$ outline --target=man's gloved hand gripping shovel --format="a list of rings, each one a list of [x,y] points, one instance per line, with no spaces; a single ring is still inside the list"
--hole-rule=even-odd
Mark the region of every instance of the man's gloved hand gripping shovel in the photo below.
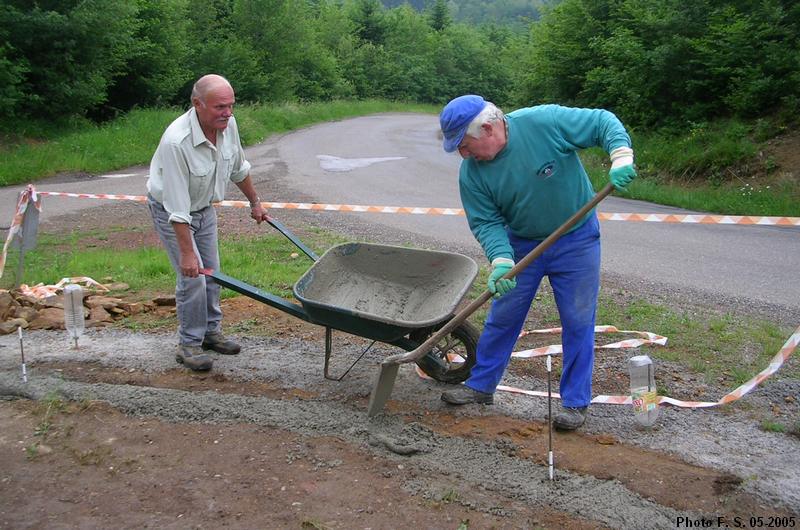
[[[400,364],[414,362],[429,352],[441,339],[447,335],[494,295],[487,289],[475,300],[457,314],[445,325],[413,351],[387,357],[381,364],[381,369],[371,395],[368,410],[368,416],[372,417],[382,410],[392,391]],[[614,187],[610,182],[590,201],[530,252],[509,271],[503,278],[512,278],[516,276],[581,219],[600,202],[613,191]]]

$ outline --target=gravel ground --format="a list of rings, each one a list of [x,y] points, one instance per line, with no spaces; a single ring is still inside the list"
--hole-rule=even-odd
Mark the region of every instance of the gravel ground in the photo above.
[[[676,511],[637,497],[618,483],[559,471],[558,489],[550,488],[540,467],[530,462],[504,455],[501,445],[451,437],[441,437],[389,413],[369,422],[363,410],[381,360],[394,349],[378,346],[348,377],[346,384],[332,384],[320,378],[321,344],[292,339],[238,337],[246,351],[259,354],[217,358],[214,371],[232,380],[274,382],[284,388],[303,389],[319,396],[311,401],[273,399],[120,385],[79,383],[31,370],[29,384],[20,382],[18,338],[11,334],[0,338],[0,395],[40,398],[56,390],[75,400],[100,399],[132,415],[155,416],[170,422],[198,421],[208,423],[244,422],[275,426],[306,435],[338,435],[381,452],[376,440],[393,439],[397,444],[422,448],[413,458],[419,466],[447,475],[453,474],[530,503],[544,503],[573,514],[585,516],[616,528],[668,527],[677,515]],[[762,432],[745,410],[692,410],[663,407],[656,429],[637,430],[626,406],[594,406],[584,433],[612,433],[624,442],[673,454],[690,463],[726,471],[747,479],[742,486],[769,506],[796,511],[800,503],[800,441],[786,434]],[[164,344],[174,343],[174,335],[144,334],[117,329],[89,330],[77,350],[70,348],[64,333],[42,331],[25,333],[25,355],[38,363],[80,361],[141,373],[159,373],[174,367],[172,356],[163,354]],[[440,393],[443,385],[419,379],[408,366],[402,368],[391,399],[426,410],[441,410]],[[545,417],[547,401],[499,393],[492,408],[467,407],[456,412],[466,417],[493,414],[524,419]],[[800,394],[800,381],[781,380],[754,391],[745,400],[756,408],[780,396]],[[510,375],[503,382],[525,388],[543,388],[542,381]],[[345,344],[338,353],[355,356],[358,348]],[[470,466],[463,465],[464,454],[470,454]],[[601,494],[606,502],[593,502]]]

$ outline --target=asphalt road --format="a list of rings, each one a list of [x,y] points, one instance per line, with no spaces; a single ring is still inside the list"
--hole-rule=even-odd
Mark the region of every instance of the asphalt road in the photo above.
[[[460,157],[442,152],[436,116],[415,114],[386,114],[327,123],[272,138],[247,150],[256,185],[279,178],[282,197],[262,196],[262,200],[384,206],[461,207],[456,183]],[[712,300],[730,299],[742,304],[783,307],[800,314],[800,283],[796,280],[800,254],[800,227],[783,227],[726,225],[699,225],[610,221],[602,223],[604,273],[624,282],[653,284],[666,291],[681,291]],[[400,230],[450,242],[479,251],[463,217],[372,213],[348,214],[390,230]],[[37,190],[83,193],[145,194],[146,167],[116,171],[113,175],[89,177],[61,176],[37,183]],[[698,213],[610,196],[599,206],[600,211],[628,213]],[[42,220],[114,202],[47,197]],[[0,189],[0,206],[11,221],[19,186]],[[231,197],[237,190],[230,185]]]

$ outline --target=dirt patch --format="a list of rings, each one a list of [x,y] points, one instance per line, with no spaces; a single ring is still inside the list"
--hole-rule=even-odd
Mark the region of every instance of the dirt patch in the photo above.
[[[392,528],[398,520],[424,528],[601,528],[607,526],[566,512],[515,500],[514,496],[484,489],[455,476],[439,476],[434,485],[419,492],[414,481],[428,479],[423,465],[405,464],[372,455],[345,438],[326,436],[303,436],[294,432],[243,422],[210,425],[196,422],[167,423],[156,418],[132,418],[99,401],[68,402],[54,398],[0,403],[0,453],[5,464],[0,480],[0,521],[5,527],[46,526],[69,520],[70,526],[100,526],[124,519],[126,527],[159,527],[178,523],[181,527]],[[567,473],[620,483],[630,492],[682,513],[712,513],[727,519],[791,515],[766,506],[741,489],[742,477],[686,463],[668,455],[630,445],[612,436],[554,432],[557,483]],[[150,374],[105,366],[99,363],[43,362],[36,365],[37,378],[51,372],[61,379],[99,385],[130,385],[192,392],[271,397],[276,400],[315,403],[320,397],[316,392],[282,387],[279,383],[240,381],[220,373],[196,374],[178,369]],[[390,414],[404,416],[406,425],[422,424],[448,439],[473,439],[495,446],[507,458],[529,460],[546,469],[547,433],[546,423],[499,416],[465,417],[450,413],[434,413],[393,399]]]
[[[590,475],[603,480],[618,480],[628,488],[663,505],[686,511],[712,512],[723,514],[730,518],[755,513],[759,510],[759,502],[737,489],[743,480],[731,474],[691,465],[669,455],[632,446],[611,435],[589,435],[553,431],[554,460],[559,468]],[[529,458],[542,465],[547,465],[548,426],[546,422],[534,421],[522,421],[513,418],[492,416],[456,419],[441,415],[430,415],[428,425],[434,430],[451,435],[473,437],[489,440],[505,440],[509,445],[509,450],[522,457]]]
[[[420,498],[403,489],[403,481],[416,472],[381,458],[365,458],[359,449],[333,437],[305,437],[281,430],[245,424],[226,425],[170,424],[151,419],[132,419],[101,403],[69,404],[45,421],[41,404],[22,401],[0,405],[0,453],[4,462],[0,484],[0,528],[102,527],[151,528],[395,528],[399,520],[416,528],[500,527],[523,528],[539,525],[550,527],[597,528],[588,522],[545,509],[532,510],[520,504],[485,493],[483,501],[513,515],[515,522],[509,525],[509,517],[483,513],[460,504],[453,490],[442,490],[440,498]],[[47,437],[36,436],[46,421]]]
[[[618,480],[630,490],[677,510],[721,513],[730,518],[774,514],[774,510],[765,511],[754,498],[738,489],[743,479],[732,474],[692,465],[666,454],[630,445],[611,435],[593,435],[553,431],[554,457],[558,470],[593,476],[601,480]],[[241,382],[217,373],[193,373],[180,369],[154,374],[147,374],[83,363],[40,363],[38,368],[75,381],[178,389],[193,392],[212,392],[253,396],[269,396],[276,399],[297,399],[311,401],[319,399],[319,395],[306,391],[263,382]],[[393,400],[391,407],[392,414],[406,415],[408,423],[418,420],[434,431],[445,436],[472,438],[503,444],[506,451],[516,457],[529,459],[543,466],[547,465],[548,443],[548,423],[493,415],[463,418],[443,413],[426,413]]]
[[[797,148],[800,144],[800,133],[796,132],[792,132],[767,141],[765,151],[759,154],[767,166],[771,168],[771,174],[765,185],[769,185],[769,181],[775,184],[785,184],[792,187],[796,190],[798,182],[800,184],[800,171],[797,170],[800,165],[800,149]]]

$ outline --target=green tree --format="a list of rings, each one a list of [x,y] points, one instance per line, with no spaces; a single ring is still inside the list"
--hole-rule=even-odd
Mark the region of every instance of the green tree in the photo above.
[[[785,96],[798,95],[798,73],[800,69],[800,51],[798,47],[798,29],[797,20],[792,20],[792,13],[777,2],[759,2],[748,12],[741,12],[733,6],[724,6],[710,13],[707,32],[693,43],[697,52],[698,61],[708,75],[697,83],[699,90],[720,95],[714,110],[730,109],[737,114],[749,117],[757,116],[786,102]],[[795,13],[800,12],[795,6]]]
[[[193,74],[187,65],[189,57],[188,22],[186,15],[189,0],[136,0],[137,11],[134,38],[126,64],[124,73],[116,78],[109,90],[107,106],[118,109],[127,110],[137,105],[157,105],[177,102],[181,88]]]
[[[377,0],[354,0],[348,7],[348,13],[355,26],[355,30],[356,36],[364,41],[377,45],[383,44],[386,32],[386,24],[384,18],[383,5]]]
[[[357,38],[353,37],[343,41],[339,48],[339,62],[347,82],[352,88],[356,97],[361,99],[370,98],[389,98],[390,87],[388,81],[394,74],[394,66],[391,62],[389,55],[382,45],[376,45],[369,42],[363,42]]]
[[[6,55],[5,60],[17,65],[12,74],[23,79],[16,85],[24,95],[24,111],[18,107],[11,111],[38,117],[56,117],[81,114],[106,101],[108,88],[115,77],[123,73],[133,45],[136,6],[125,0],[41,0],[33,3],[26,0],[6,0],[0,15],[0,27],[7,28],[6,41],[0,45]]]
[[[258,59],[258,54],[250,42],[239,37],[234,30],[235,24],[233,18],[234,0],[191,0],[191,4],[187,12],[188,26],[187,30],[190,49],[188,64],[191,74],[186,80],[180,92],[180,101],[188,102],[192,85],[200,76],[210,73],[215,73],[226,77],[235,89],[237,101],[241,102],[266,100],[271,89],[269,79]]]
[[[436,0],[429,9],[428,16],[430,26],[437,31],[441,31],[447,28],[452,23],[452,19],[450,13],[448,0]]]
[[[340,96],[344,86],[332,52],[321,43],[315,31],[312,8],[303,0],[236,0],[233,16],[238,39],[249,43],[262,70],[269,80],[269,89],[265,96],[272,101],[327,99]]]
[[[697,76],[697,57],[691,41],[704,33],[706,16],[713,7],[705,0],[688,3],[678,0],[624,0],[609,13],[611,32],[595,42],[592,48],[599,60],[596,66],[588,71],[580,102],[587,105],[608,107],[622,115],[630,122],[649,125],[690,119],[699,121],[708,111],[715,95],[693,90],[689,82]]]
[[[433,58],[435,50],[434,32],[424,16],[412,9],[407,3],[388,12],[385,19],[387,29],[385,47],[392,67],[389,71],[389,77],[383,80],[386,95],[393,99],[399,99],[421,101],[432,101],[436,80]]]
[[[432,102],[443,103],[457,96],[470,93],[479,94],[496,104],[504,106],[509,103],[509,92],[513,80],[509,66],[511,62],[505,60],[503,51],[490,39],[491,33],[485,29],[463,24],[454,24],[438,35],[434,60],[437,81]]]
[[[532,26],[522,74],[515,78],[516,98],[611,108],[630,123],[653,126],[703,121],[726,115],[757,116],[779,109],[797,109],[800,101],[800,26],[800,8],[794,3],[778,0],[697,0],[691,3],[680,0],[565,0]]]
[[[586,73],[598,64],[591,44],[606,34],[606,21],[609,11],[608,0],[589,2],[581,0],[566,0],[531,27],[528,49],[519,58],[515,82],[516,90],[512,97],[515,102],[527,105],[544,102],[575,102],[584,87]]]
[[[340,2],[333,0],[320,0],[320,2],[316,7],[314,15],[315,33],[317,34],[319,42],[328,49],[335,52],[345,40],[351,38],[355,33],[355,23],[348,15]]]
[[[224,76],[235,89],[236,98],[238,102],[246,102],[267,101],[271,92],[270,79],[257,59],[256,54],[252,47],[245,42],[236,38],[224,38],[214,37],[202,46],[194,49],[192,53],[191,64],[192,75],[187,79],[180,93],[180,101],[188,103],[192,85],[200,76],[210,73],[214,73]]]
[[[0,118],[7,117],[12,117],[16,114],[20,104],[25,96],[24,89],[22,85],[27,71],[27,65],[21,63],[8,58],[15,55],[8,44],[0,44]],[[0,43],[8,42],[3,32],[0,28]]]

